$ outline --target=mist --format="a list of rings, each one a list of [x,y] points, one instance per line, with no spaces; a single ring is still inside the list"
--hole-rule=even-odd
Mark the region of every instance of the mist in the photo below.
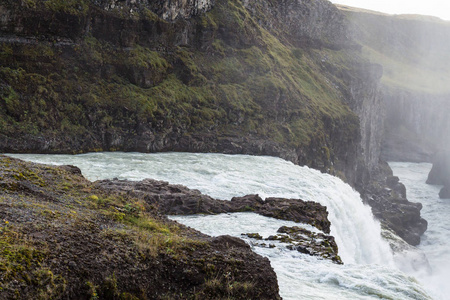
[[[352,35],[360,43],[362,55],[372,63],[379,64],[383,67],[383,74],[380,87],[385,105],[385,131],[382,152],[382,159],[390,161],[432,162],[436,152],[450,148],[450,141],[448,134],[450,127],[450,86],[447,81],[450,76],[450,23],[434,17],[411,15],[392,16],[379,13],[370,12],[345,6],[338,6],[347,16],[349,21]]]

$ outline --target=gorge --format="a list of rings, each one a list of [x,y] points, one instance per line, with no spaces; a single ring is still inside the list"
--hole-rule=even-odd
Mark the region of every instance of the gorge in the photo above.
[[[448,89],[445,79],[449,69],[447,37],[450,33],[448,22],[414,16],[396,17],[341,6],[337,7],[325,0],[306,1],[236,0],[140,1],[98,0],[27,0],[21,1],[3,0],[0,7],[0,153],[79,153],[103,151],[174,152],[211,152],[276,156],[301,166],[307,166],[341,178],[359,192],[363,201],[371,206],[374,215],[382,224],[411,245],[418,245],[428,223],[420,216],[421,204],[407,201],[404,187],[383,160],[410,161],[430,161],[435,151],[448,146],[447,133],[449,128]]]

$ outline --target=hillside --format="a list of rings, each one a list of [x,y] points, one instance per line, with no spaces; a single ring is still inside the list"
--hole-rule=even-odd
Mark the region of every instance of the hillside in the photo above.
[[[197,151],[264,154],[280,156],[296,162],[331,172],[336,169],[353,181],[360,138],[357,101],[363,101],[350,93],[350,85],[356,91],[364,85],[375,90],[378,75],[360,56],[352,41],[347,38],[342,17],[334,6],[326,1],[298,4],[293,1],[278,5],[268,1],[252,1],[220,0],[204,8],[205,14],[197,15],[203,11],[192,8],[189,14],[181,16],[162,5],[125,1],[116,6],[114,1],[93,2],[81,1],[2,1],[0,85],[1,89],[0,150],[6,152],[42,152],[71,153],[114,150],[153,152],[158,151]]]
[[[450,128],[450,87],[447,82],[450,75],[450,23],[436,18],[414,15],[398,15],[394,16],[345,6],[337,6],[345,14],[352,32],[352,36],[362,45],[362,55],[372,62],[383,66],[383,75],[381,79],[383,99],[386,104],[386,131],[383,150],[383,158],[389,160],[412,161],[431,161],[432,156],[438,149],[448,147],[450,143],[446,134]]]

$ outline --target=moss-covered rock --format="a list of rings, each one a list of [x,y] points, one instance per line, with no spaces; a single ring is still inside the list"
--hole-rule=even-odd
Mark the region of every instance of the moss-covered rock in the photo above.
[[[0,70],[0,135],[0,150],[7,152],[76,152],[106,150],[147,151],[213,151],[276,155],[329,172],[343,171],[348,180],[352,182],[359,146],[359,121],[348,105],[350,75],[354,61],[359,60],[351,41],[347,39],[342,17],[334,6],[325,1],[299,4],[294,1],[274,5],[267,1],[250,1],[220,0],[195,11],[187,18],[167,18],[159,4],[122,2],[74,1],[36,1],[9,2],[2,7],[5,17],[1,29],[3,34],[15,37],[1,41],[2,66]],[[329,17],[317,20],[317,14]],[[283,14],[291,9],[293,13]]]
[[[268,260],[253,253],[243,241],[230,237],[211,238],[159,215],[153,205],[132,196],[112,194],[83,178],[78,168],[69,166],[58,167],[35,164],[0,156],[0,268],[0,299],[223,299],[231,297],[235,299],[279,299],[277,280]]]

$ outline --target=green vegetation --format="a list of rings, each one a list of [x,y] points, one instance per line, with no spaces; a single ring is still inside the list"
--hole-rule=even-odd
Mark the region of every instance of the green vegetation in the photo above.
[[[73,15],[86,15],[88,10],[88,3],[84,0],[48,0],[44,2],[45,7],[50,10],[54,12],[62,12]],[[32,1],[28,0],[28,4]]]
[[[177,39],[177,24],[164,22],[146,8],[138,12],[139,17],[129,22],[145,21],[149,28],[164,27],[164,33],[153,38],[169,43],[168,51],[158,51],[159,44],[135,38],[125,46],[108,37],[100,37],[93,32],[80,38],[73,45],[59,46],[53,42],[42,41],[36,44],[2,44],[0,50],[3,64],[0,68],[0,133],[11,138],[21,138],[28,134],[46,139],[56,137],[62,142],[49,151],[68,152],[135,149],[133,145],[149,132],[157,137],[172,133],[180,137],[206,134],[218,137],[249,136],[266,140],[285,148],[301,150],[305,164],[313,165],[319,159],[324,167],[339,159],[334,151],[339,137],[351,139],[358,135],[358,120],[343,101],[344,97],[333,82],[339,82],[345,89],[347,83],[340,76],[342,72],[349,72],[347,65],[354,58],[345,51],[300,49],[277,37],[280,33],[268,31],[245,9],[240,1],[222,0],[216,3],[213,10],[190,21],[211,34],[205,36],[204,45],[171,46],[169,42]],[[45,2],[48,9],[74,14],[73,9],[84,14],[88,1],[52,1]],[[323,56],[331,57],[333,68],[343,71],[335,74],[324,72]],[[163,149],[161,145],[151,148],[155,151]],[[328,149],[322,156],[320,149]],[[334,128],[341,128],[342,132],[336,132]],[[33,8],[31,1],[26,7]]]
[[[33,246],[31,242],[23,238],[20,234],[9,221],[5,221],[0,228],[0,275],[2,279],[0,286],[0,293],[11,291],[11,287],[18,287],[11,292],[15,298],[22,298],[19,289],[25,286],[30,286],[34,290],[26,296],[38,299],[49,299],[57,297],[63,293],[66,287],[66,281],[62,276],[53,274],[51,270],[45,267],[44,259],[48,255],[48,251],[40,245],[39,250]],[[17,281],[17,285],[12,283]]]
[[[141,198],[135,198],[124,192],[109,192],[86,180],[70,167],[54,167],[24,162],[4,156],[0,156],[0,250],[0,294],[7,299],[58,299],[62,298],[111,299],[148,299],[149,295],[158,299],[170,299],[182,293],[184,299],[258,298],[261,292],[261,284],[248,281],[249,268],[244,263],[241,252],[226,251],[210,242],[207,238],[159,215],[154,206]],[[158,281],[158,288],[152,285]]]
[[[347,8],[345,10],[348,19],[356,29],[359,42],[363,46],[362,54],[372,62],[382,65],[384,70],[382,81],[387,87],[433,94],[444,94],[450,92],[447,78],[450,76],[450,53],[447,38],[450,34],[450,26],[441,20],[422,16],[388,16],[371,12],[360,11],[359,9]]]
[[[403,61],[378,52],[368,47],[364,47],[363,52],[370,60],[383,66],[384,71],[382,81],[384,84],[392,88],[398,88],[433,94],[444,94],[450,92],[450,90],[447,79],[450,75],[450,65],[447,65],[448,60],[444,59],[442,61],[442,66],[439,68],[425,66],[418,61],[414,63],[405,62]]]

